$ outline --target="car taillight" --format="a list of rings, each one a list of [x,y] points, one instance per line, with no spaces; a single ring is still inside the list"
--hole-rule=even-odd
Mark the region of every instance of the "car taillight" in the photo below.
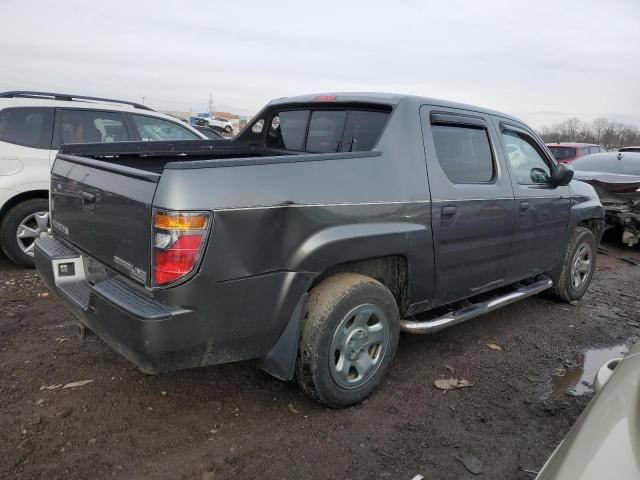
[[[211,214],[204,212],[175,212],[154,210],[153,235],[153,286],[166,286],[184,279],[196,271],[206,240],[211,220]]]

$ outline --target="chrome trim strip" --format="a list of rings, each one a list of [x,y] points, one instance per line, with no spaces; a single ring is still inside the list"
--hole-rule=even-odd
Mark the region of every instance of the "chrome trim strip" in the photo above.
[[[326,207],[349,206],[389,205],[399,205],[426,204],[430,204],[431,200],[421,200],[417,201],[384,201],[362,202],[329,203],[307,204],[287,204],[264,206],[231,207],[225,208],[214,208],[213,212],[244,210],[259,210],[264,209],[287,208],[314,207]]]

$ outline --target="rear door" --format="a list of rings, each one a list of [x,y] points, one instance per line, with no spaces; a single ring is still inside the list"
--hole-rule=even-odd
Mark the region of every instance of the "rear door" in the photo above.
[[[428,169],[428,177],[432,200],[432,222],[435,250],[436,280],[436,305],[452,302],[486,291],[504,284],[507,264],[510,253],[514,221],[514,200],[512,186],[500,151],[494,147],[500,144],[489,117],[483,114],[461,110],[427,106],[422,106],[421,117]]]
[[[513,242],[508,270],[508,280],[515,281],[548,271],[559,262],[564,254],[568,221],[570,212],[569,186],[552,187],[548,180],[556,163],[547,152],[542,143],[526,126],[495,118],[496,124],[500,130],[502,142],[512,179],[516,202],[516,218]]]

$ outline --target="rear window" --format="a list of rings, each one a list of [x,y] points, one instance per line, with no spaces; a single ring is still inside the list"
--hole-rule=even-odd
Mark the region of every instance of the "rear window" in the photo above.
[[[0,111],[0,141],[34,148],[47,149],[51,149],[53,127],[54,109],[50,108],[38,108],[26,107],[24,108],[8,108]]]
[[[576,156],[576,148],[567,147],[549,146],[549,148],[553,155],[558,161],[573,158]]]
[[[618,154],[606,153],[608,154],[601,154],[584,157],[582,157],[571,163],[572,169],[576,171],[595,172],[599,172],[616,174],[635,175],[640,175],[640,153],[630,153],[626,155],[621,155],[621,158],[618,158]]]
[[[268,127],[265,143],[267,147],[315,153],[328,153],[352,151],[369,151],[374,147],[388,119],[389,112],[358,110],[293,110],[276,112],[271,117]]]
[[[494,163],[487,131],[483,128],[475,128],[463,126],[453,126],[435,124],[431,126],[437,159],[449,180],[454,183],[486,183],[492,181],[494,174]]]

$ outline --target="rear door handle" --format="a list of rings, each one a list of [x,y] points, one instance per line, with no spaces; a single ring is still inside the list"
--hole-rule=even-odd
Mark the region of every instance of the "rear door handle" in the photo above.
[[[526,212],[529,208],[530,206],[530,202],[528,201],[521,201],[519,205],[520,211],[522,213]]]
[[[457,207],[449,205],[450,206],[443,206],[442,209],[442,217],[447,217],[447,219],[456,215],[457,211]]]

